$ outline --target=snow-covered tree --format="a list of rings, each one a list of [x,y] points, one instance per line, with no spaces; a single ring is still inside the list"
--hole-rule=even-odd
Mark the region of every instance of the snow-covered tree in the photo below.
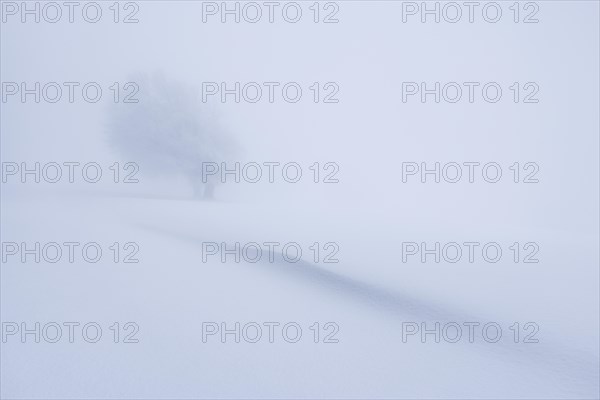
[[[123,155],[143,165],[144,171],[159,174],[183,174],[190,180],[196,197],[210,199],[218,182],[218,176],[213,176],[206,182],[202,182],[201,162],[221,162],[232,156],[236,147],[231,136],[218,122],[214,114],[207,110],[200,101],[200,94],[198,90],[167,79],[161,75],[150,77],[144,76],[133,79],[139,85],[138,103],[119,103],[111,107],[107,127],[111,144]]]

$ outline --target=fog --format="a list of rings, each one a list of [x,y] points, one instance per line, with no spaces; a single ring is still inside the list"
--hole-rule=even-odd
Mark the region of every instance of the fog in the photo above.
[[[70,23],[65,5],[58,23],[47,22],[56,14],[39,3],[40,22],[30,15],[22,23],[21,2],[2,2],[1,47],[2,268],[0,272],[2,339],[0,398],[592,398],[600,396],[599,153],[599,7],[597,2],[539,2],[501,3],[499,22],[488,23],[477,8],[470,23],[466,6],[455,24],[446,2],[426,4],[442,9],[439,23],[417,11],[422,3],[349,1],[282,3],[270,11],[264,3],[228,2],[241,15],[222,13],[223,2],[143,1],[114,3],[101,1],[99,22],[88,23],[77,8]],[[104,335],[94,344],[77,335],[71,344],[64,322],[99,323]],[[291,344],[277,332],[272,344],[266,334],[268,323],[301,325],[303,338]],[[503,335],[494,343],[477,334],[471,344],[465,322],[500,325]],[[230,331],[254,322],[262,327],[263,337],[254,344],[241,329],[222,338],[223,322]],[[462,326],[462,337],[454,343],[441,331],[420,336],[425,328]],[[53,321],[62,327],[63,337],[51,344],[42,328]],[[103,251],[95,262],[80,250],[93,241]],[[58,243],[63,256],[52,262],[56,249],[47,243]],[[66,242],[78,242],[71,262]],[[254,8],[256,3],[263,14],[255,24]]]

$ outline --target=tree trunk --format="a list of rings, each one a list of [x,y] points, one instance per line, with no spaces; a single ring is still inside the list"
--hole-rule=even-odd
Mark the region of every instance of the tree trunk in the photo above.
[[[193,188],[193,193],[194,199],[201,200],[214,200],[214,193],[216,185],[211,182],[203,183],[200,181],[195,180],[192,182]]]
[[[207,200],[213,200],[214,198],[214,194],[215,186],[213,183],[209,182],[205,184],[204,189],[204,199]]]
[[[196,180],[192,180],[193,190],[193,197],[198,200],[202,199],[204,195],[204,185],[200,182]]]

